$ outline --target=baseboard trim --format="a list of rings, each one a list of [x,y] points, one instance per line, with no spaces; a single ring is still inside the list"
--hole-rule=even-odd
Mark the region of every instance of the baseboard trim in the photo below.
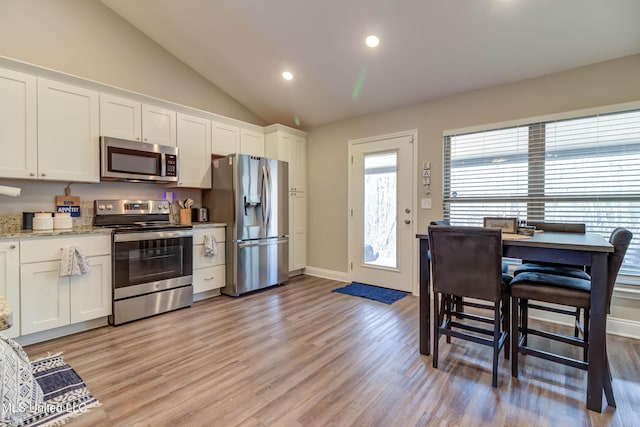
[[[108,320],[107,316],[102,318],[94,319],[44,331],[21,336],[13,339],[23,346],[25,346],[65,336],[101,327],[108,325]]]
[[[325,269],[314,267],[307,266],[304,271],[304,274],[313,276],[318,277],[344,282],[348,282],[350,281],[348,273]]]

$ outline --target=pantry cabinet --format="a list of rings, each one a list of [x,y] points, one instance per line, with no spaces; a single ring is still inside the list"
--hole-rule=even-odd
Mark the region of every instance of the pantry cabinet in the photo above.
[[[177,143],[179,151],[179,157],[178,172],[179,178],[177,186],[181,187],[200,188],[211,188],[211,121],[181,113],[177,113]]]
[[[8,329],[2,331],[1,333],[10,338],[14,338],[20,335],[20,290],[19,281],[20,277],[19,264],[19,241],[0,241],[0,293],[4,296],[12,311],[12,326]]]
[[[20,243],[20,293],[21,336],[89,320],[111,315],[111,240],[109,235],[99,236],[86,235],[70,237],[52,237],[24,240]],[[60,261],[62,249],[71,246],[78,247],[90,266],[90,272],[80,276],[60,276]]]
[[[26,74],[0,68],[0,147],[3,153],[0,157],[0,177],[27,179],[36,177],[37,167],[37,127],[36,78]]]
[[[290,236],[289,259],[289,272],[298,271],[306,267],[307,219],[307,196],[306,192],[307,184],[307,162],[306,133],[301,131],[277,124],[265,128],[265,155],[269,157],[288,162],[289,168],[289,232]]]
[[[100,97],[100,131],[102,136],[106,136],[161,145],[176,146],[177,136],[177,117],[175,111],[150,104],[146,104],[130,99],[102,93]]]
[[[37,109],[38,115],[37,124],[38,140],[37,171],[32,171],[38,179],[77,182],[99,182],[99,97],[97,92],[76,86],[45,79],[37,79]]]
[[[225,264],[225,227],[221,226],[210,226],[194,226],[193,247],[193,290],[194,294],[215,290],[224,287],[226,282],[225,277],[226,273]],[[210,256],[206,256],[204,241],[206,235],[214,238],[217,249],[217,254]]]

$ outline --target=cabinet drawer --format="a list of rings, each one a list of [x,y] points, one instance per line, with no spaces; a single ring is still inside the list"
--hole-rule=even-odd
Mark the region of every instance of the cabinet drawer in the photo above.
[[[225,227],[219,227],[203,228],[197,227],[193,229],[193,241],[195,245],[203,244],[205,235],[213,235],[218,243],[226,241],[225,234]]]
[[[217,243],[218,253],[213,256],[204,256],[204,245],[194,245],[193,250],[193,268],[195,269],[225,264],[225,243]]]
[[[220,288],[225,287],[225,275],[226,273],[224,265],[215,266],[199,269],[193,271],[193,292],[197,293]]]
[[[111,251],[111,237],[106,235],[99,236],[69,237],[47,237],[30,239],[21,241],[20,246],[20,262],[24,263],[59,260],[61,255],[61,249],[71,246],[77,246],[84,256],[109,255]]]

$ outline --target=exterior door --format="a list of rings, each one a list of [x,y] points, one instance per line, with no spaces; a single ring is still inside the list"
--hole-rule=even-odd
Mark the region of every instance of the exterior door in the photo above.
[[[411,292],[413,290],[415,233],[414,226],[414,145],[415,132],[397,134],[349,142],[349,194],[350,199],[349,218],[349,270],[351,281]]]

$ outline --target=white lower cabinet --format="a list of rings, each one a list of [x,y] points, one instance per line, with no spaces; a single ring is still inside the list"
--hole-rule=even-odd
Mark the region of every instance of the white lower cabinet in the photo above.
[[[224,287],[226,282],[225,255],[225,227],[221,226],[216,226],[208,227],[199,226],[194,227],[193,248],[193,290],[194,294],[217,289]],[[217,245],[217,254],[213,256],[206,256],[205,251],[204,240],[206,235],[214,237]]]
[[[92,236],[56,237],[24,240],[20,244],[20,283],[21,297],[20,301],[21,335],[25,335],[111,315],[111,238],[107,235],[103,236]],[[86,258],[91,268],[87,274],[79,276],[60,276],[60,260],[62,249],[71,246],[76,246]]]
[[[20,335],[20,295],[19,276],[20,272],[19,257],[19,241],[2,241],[0,244],[0,292],[5,298],[12,311],[12,326],[9,328],[0,332],[1,334],[10,338],[14,338]]]

